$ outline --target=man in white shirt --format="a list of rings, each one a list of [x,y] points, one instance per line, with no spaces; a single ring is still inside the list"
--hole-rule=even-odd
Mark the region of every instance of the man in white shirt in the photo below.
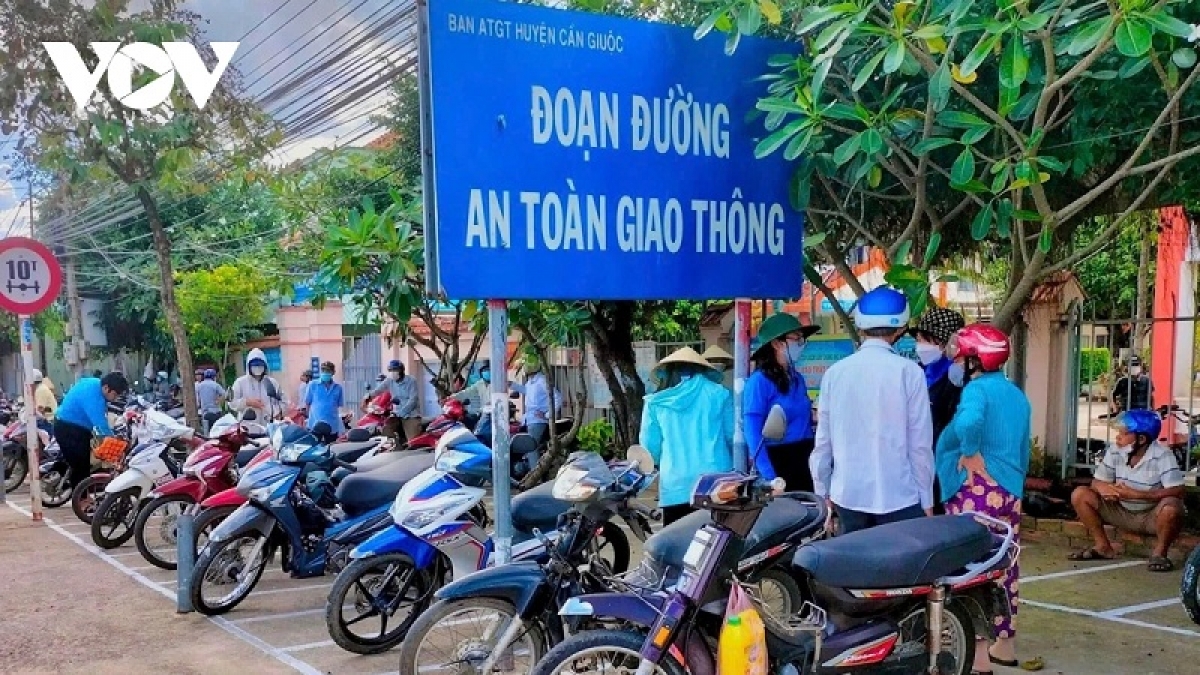
[[[896,353],[893,344],[905,334],[910,314],[904,294],[883,286],[863,295],[854,311],[854,321],[863,341],[859,351],[832,366],[822,377],[818,406],[818,428],[810,464],[816,494],[826,498],[837,513],[842,534],[878,525],[932,514],[934,479],[931,412],[924,372],[916,363]]]

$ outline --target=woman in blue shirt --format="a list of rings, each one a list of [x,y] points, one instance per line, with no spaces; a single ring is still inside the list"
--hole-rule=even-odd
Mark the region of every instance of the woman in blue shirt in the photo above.
[[[310,383],[307,389],[304,404],[307,411],[307,428],[312,430],[318,422],[326,422],[334,433],[340,434],[343,430],[343,423],[340,413],[344,403],[342,386],[334,381],[335,367],[332,362],[323,362],[320,367],[318,382]]]
[[[795,316],[780,313],[767,318],[760,327],[757,338],[760,345],[752,355],[755,371],[747,380],[743,395],[744,432],[753,463],[764,480],[770,481],[777,477],[783,478],[789,491],[811,491],[814,485],[808,462],[814,446],[814,431],[812,421],[812,402],[808,396],[806,383],[797,366],[809,336],[820,331],[818,326],[803,326]],[[778,403],[786,414],[788,423],[786,435],[780,441],[770,442],[760,451],[763,427],[770,410]]]

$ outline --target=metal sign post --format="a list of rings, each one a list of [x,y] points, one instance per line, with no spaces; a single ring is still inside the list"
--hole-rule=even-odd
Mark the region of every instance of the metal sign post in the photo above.
[[[24,419],[26,426],[32,520],[39,523],[43,519],[41,498],[39,465],[40,461],[35,384],[33,380],[33,326],[31,316],[47,308],[54,303],[62,287],[62,269],[50,249],[41,243],[24,237],[10,237],[0,241],[0,308],[18,315],[20,322],[21,352],[24,375]]]
[[[489,300],[488,305],[488,316],[491,372],[492,422],[492,464],[496,530],[494,536],[496,555],[496,564],[510,563],[513,532],[511,514],[509,401],[507,365],[507,349],[508,327],[507,304],[505,300]]]
[[[735,299],[734,311],[735,315],[734,326],[734,427],[733,454],[735,469],[745,472],[753,463],[749,457],[745,435],[743,414],[744,410],[743,395],[745,384],[749,371],[750,346],[751,300],[743,298]]]

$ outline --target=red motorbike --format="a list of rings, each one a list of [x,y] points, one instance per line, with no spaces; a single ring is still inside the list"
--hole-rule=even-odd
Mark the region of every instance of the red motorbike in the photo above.
[[[432,420],[421,434],[409,440],[405,446],[409,449],[434,449],[439,439],[449,430],[461,424],[465,418],[465,410],[463,404],[455,399],[448,399],[443,403],[442,414]]]
[[[134,537],[137,548],[146,560],[157,567],[169,570],[176,570],[176,525],[179,515],[190,506],[236,486],[240,470],[271,457],[271,449],[266,447],[265,432],[257,433],[238,423],[194,452],[184,462],[180,475],[148,494],[149,501],[139,513],[134,524]]]

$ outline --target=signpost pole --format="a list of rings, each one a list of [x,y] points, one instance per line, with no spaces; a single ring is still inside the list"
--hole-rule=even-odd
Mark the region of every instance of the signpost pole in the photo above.
[[[488,315],[491,373],[492,420],[493,490],[496,524],[494,537],[497,565],[507,564],[511,559],[511,548],[513,533],[511,514],[509,399],[507,365],[507,349],[508,327],[507,304],[505,300],[488,300]]]
[[[27,446],[32,519],[37,523],[43,520],[39,465],[37,414],[35,398],[35,389],[33,379],[33,328],[31,318],[27,315],[20,316],[22,346],[21,350],[25,384],[24,389],[24,413],[27,436]]]
[[[735,420],[733,453],[735,469],[745,472],[749,467],[749,458],[744,426],[743,392],[749,369],[749,357],[751,300],[743,298],[735,299],[734,309],[735,313],[734,330],[734,416]]]

